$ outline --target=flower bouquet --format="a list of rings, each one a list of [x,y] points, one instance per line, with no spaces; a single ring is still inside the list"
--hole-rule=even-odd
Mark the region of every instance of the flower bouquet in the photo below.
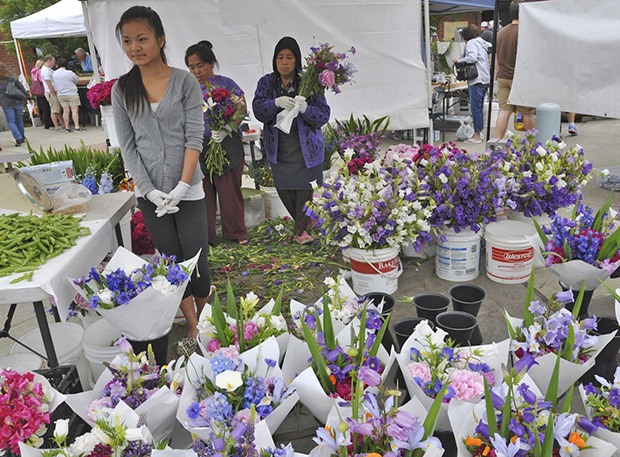
[[[585,386],[580,386],[579,388],[582,399],[586,408],[586,413],[589,419],[599,427],[594,433],[595,436],[614,445],[618,449],[620,449],[620,368],[617,368],[614,376],[613,383],[599,376],[595,377],[600,385],[598,388],[591,383]]]
[[[569,412],[572,392],[561,407],[558,404],[559,356],[556,361],[547,390],[547,395],[543,398],[526,382],[521,382],[526,369],[531,363],[536,363],[532,356],[527,361],[523,359],[521,364],[517,364],[506,376],[504,384],[491,389],[485,383],[485,400],[475,405],[454,402],[450,409],[450,417],[455,427],[458,456],[521,456],[525,457],[580,456],[612,456],[615,447],[592,436],[597,426],[584,417]]]
[[[112,89],[117,79],[113,79],[100,83],[94,84],[87,92],[87,97],[89,102],[93,109],[97,110],[101,106],[108,106],[112,104]]]
[[[186,369],[186,379],[177,413],[177,419],[185,428],[207,444],[220,429],[233,430],[238,423],[247,426],[264,420],[271,433],[275,432],[281,423],[298,401],[298,395],[282,378],[277,362],[279,358],[278,346],[274,338],[270,338],[262,345],[249,350],[241,354],[234,348],[220,348],[208,360],[196,354],[190,355]]]
[[[572,291],[560,292],[544,306],[539,301],[534,299],[534,274],[532,273],[528,285],[524,306],[523,319],[517,319],[505,314],[511,341],[511,349],[518,360],[526,356],[535,357],[537,364],[529,369],[529,375],[544,394],[548,381],[548,377],[556,360],[556,356],[560,356],[559,364],[560,374],[558,390],[560,395],[567,391],[571,385],[592,367],[598,354],[614,336],[616,332],[597,336],[593,334],[596,330],[597,322],[595,317],[589,318],[579,321],[578,316],[584,291],[583,287],[578,296],[572,313],[564,308],[556,309],[564,302],[573,300]]]
[[[133,253],[139,256],[146,255],[155,255],[155,247],[144,222],[143,213],[139,210],[132,215],[130,220],[132,248]]]
[[[308,99],[314,96],[324,96],[326,90],[330,89],[335,94],[339,94],[341,84],[352,83],[355,70],[351,63],[346,61],[348,53],[355,55],[355,48],[351,47],[349,51],[342,53],[334,52],[334,46],[324,43],[310,49],[310,53],[306,58],[306,64],[300,75],[300,83],[299,96]],[[293,120],[299,113],[299,106],[297,105],[292,109],[279,112],[276,119],[276,126],[285,133],[289,133]]]
[[[234,296],[232,286],[229,281],[227,288],[226,307],[221,304],[218,294],[214,295],[213,305],[206,304],[199,318],[198,327],[199,332],[198,343],[205,357],[209,357],[219,349],[230,347],[242,353],[258,346],[271,337],[275,337],[279,347],[279,352],[283,356],[287,346],[289,336],[287,324],[281,313],[282,290],[275,301],[271,299],[263,308],[257,309],[259,299],[252,291],[237,302]]]
[[[97,420],[91,431],[77,437],[71,445],[67,441],[69,430],[69,419],[57,420],[54,431],[54,438],[55,448],[47,449],[35,449],[26,445],[20,445],[23,457],[149,457],[156,446],[150,432],[139,415],[121,401],[111,412],[107,420],[101,419]]]
[[[343,247],[349,247],[368,250],[397,247],[409,240],[414,240],[420,245],[429,240],[430,225],[429,220],[435,207],[434,202],[430,197],[424,181],[419,179],[415,170],[402,160],[396,160],[388,169],[379,161],[367,163],[354,175],[343,169],[340,175],[328,179],[320,186],[314,182],[314,196],[312,201],[307,204],[306,214],[314,221],[331,243]]]
[[[397,398],[400,392],[387,390],[380,386],[378,373],[365,369],[360,371],[360,381],[380,390],[379,394],[367,391],[360,394],[349,407],[334,406],[330,412],[325,427],[318,428],[314,441],[319,445],[310,453],[312,457],[326,457],[331,455],[346,456],[379,456],[388,455],[394,457],[415,456],[440,457],[444,451],[439,440],[432,436],[445,388],[441,392],[428,414],[424,407],[415,398],[406,404],[399,407]]]
[[[64,401],[66,397],[55,390],[43,376],[35,373],[18,371],[7,368],[0,368],[0,455],[8,451],[19,456],[21,445],[39,447],[44,443],[42,438],[50,421],[50,416],[54,409]]]
[[[71,281],[76,289],[104,319],[108,320],[121,334],[132,340],[141,341],[156,339],[169,332],[189,279],[198,259],[200,252],[193,258],[177,264],[175,258],[163,255],[154,257],[152,261],[146,263],[143,259],[120,246],[101,274],[93,267],[88,275]]]
[[[75,394],[68,395],[66,402],[83,420],[92,426],[99,420],[107,421],[117,405],[123,403],[137,414],[145,417],[146,424],[156,439],[170,439],[176,422],[176,416],[183,380],[181,366],[184,360],[172,361],[166,366],[162,367],[157,365],[150,347],[148,353],[135,354],[130,344],[123,337],[115,343],[123,352],[111,362],[100,376],[92,390]]]
[[[619,224],[617,214],[611,215],[611,198],[595,214],[593,209],[579,202],[575,206],[572,217],[566,218],[558,215],[549,226],[540,227],[536,220],[534,221],[540,240],[532,240],[536,251],[540,250],[544,263],[563,285],[577,291],[585,280],[585,289],[594,289],[614,272],[620,264],[620,232],[617,228]]]
[[[505,191],[503,187],[503,172],[498,165],[496,158],[490,152],[478,155],[462,151],[453,144],[444,144],[437,148],[421,148],[413,160],[416,160],[418,171],[430,185],[429,197],[436,203],[430,219],[431,225],[436,228],[446,227],[457,232],[468,230],[479,232],[483,225],[496,220],[497,213],[503,210]]]
[[[233,136],[238,129],[238,122],[245,117],[246,111],[245,102],[242,94],[236,94],[235,91],[227,88],[207,84],[203,90],[204,102],[203,110],[205,114],[205,122],[212,131],[225,131],[228,136]],[[214,173],[218,177],[223,174],[225,168],[229,163],[221,142],[217,142],[211,137],[208,144],[204,149],[204,162],[212,181]]]
[[[441,329],[432,330],[426,320],[417,325],[414,331],[404,344],[396,358],[404,377],[406,386],[412,398],[417,398],[429,410],[433,402],[442,389],[446,390],[438,417],[437,428],[442,431],[451,430],[448,415],[448,404],[454,399],[475,403],[479,401],[484,391],[484,381],[494,386],[501,377],[501,365],[507,363],[509,346],[508,340],[500,343],[474,347],[455,348],[450,341],[445,341],[447,333]]]
[[[506,189],[508,193],[505,205],[513,211],[523,212],[527,216],[540,216],[544,214],[553,217],[558,209],[574,204],[581,194],[581,190],[591,177],[593,165],[585,159],[582,148],[578,145],[569,149],[560,138],[555,137],[544,145],[536,141],[535,132],[529,132],[523,140],[515,136],[507,141],[507,149],[503,155],[503,167],[506,172]]]
[[[295,376],[291,383],[296,389],[301,401],[313,414],[318,419],[324,422],[334,404],[339,401],[350,401],[355,380],[360,370],[365,367],[376,371],[385,379],[394,360],[393,352],[390,356],[381,344],[388,322],[383,320],[380,314],[370,313],[363,307],[359,322],[351,322],[337,335],[333,329],[330,307],[326,306],[323,311],[321,320],[315,310],[315,320],[309,321],[302,319],[303,342],[295,338],[290,339],[287,353],[292,355],[285,359],[282,370],[286,379]]]

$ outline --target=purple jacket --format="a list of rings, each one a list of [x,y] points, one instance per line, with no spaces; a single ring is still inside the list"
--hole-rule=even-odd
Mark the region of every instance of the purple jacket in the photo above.
[[[300,113],[297,119],[298,131],[303,156],[307,167],[311,168],[323,163],[324,159],[324,142],[321,127],[328,122],[330,115],[330,109],[324,96],[320,95],[307,99],[308,107],[305,113]],[[264,124],[264,145],[266,156],[270,162],[277,163],[278,140],[278,130],[275,125],[277,113],[282,110],[274,104],[277,95],[274,83],[275,74],[271,73],[264,76],[259,80],[252,104],[255,117]]]

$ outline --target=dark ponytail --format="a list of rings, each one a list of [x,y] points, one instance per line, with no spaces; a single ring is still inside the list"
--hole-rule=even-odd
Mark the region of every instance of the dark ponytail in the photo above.
[[[118,84],[123,95],[128,112],[133,113],[139,113],[145,105],[148,105],[148,97],[142,80],[140,71],[138,66],[134,65],[130,71],[119,78]],[[160,55],[164,63],[167,63],[165,52],[165,35],[163,25],[159,16],[154,10],[149,7],[141,6],[135,6],[126,10],[122,15],[115,29],[117,40],[122,41],[122,28],[126,23],[139,20],[144,20],[153,30],[157,39],[164,36],[164,44],[160,49]]]

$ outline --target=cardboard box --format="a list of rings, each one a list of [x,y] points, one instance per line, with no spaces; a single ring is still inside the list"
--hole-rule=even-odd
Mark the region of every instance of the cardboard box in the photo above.
[[[53,162],[48,164],[44,164],[20,168],[20,172],[30,175],[32,177],[44,187],[50,195],[53,195],[64,182],[75,182],[75,174],[72,161],[68,160],[69,161]]]

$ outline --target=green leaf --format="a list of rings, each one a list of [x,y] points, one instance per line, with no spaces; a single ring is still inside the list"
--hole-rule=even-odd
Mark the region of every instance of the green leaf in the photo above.
[[[228,338],[228,334],[226,330],[228,329],[228,325],[217,293],[215,293],[213,302],[212,311],[212,317],[214,326],[215,326],[217,335],[222,347],[229,346],[231,343]]]
[[[568,361],[572,361],[572,355],[575,338],[574,328],[571,324],[568,329],[568,333],[567,337],[564,342],[563,347],[562,353],[561,357]]]
[[[609,214],[609,210],[614,198],[613,194],[597,212],[595,216],[594,221],[592,225],[592,229],[601,233],[605,216]]]
[[[563,403],[562,408],[560,412],[563,413],[568,413],[570,412],[571,404],[574,392],[574,383],[570,388]]]
[[[556,361],[551,377],[547,390],[547,392],[545,396],[545,400],[552,403],[552,410],[555,410],[557,404],[558,398],[558,390],[559,378],[560,364],[561,358],[558,354]]]
[[[425,419],[423,424],[424,430],[424,439],[430,437],[434,432],[436,423],[441,407],[448,385],[446,382],[437,395],[432,404]]]
[[[536,218],[532,218],[533,223],[540,238],[543,244],[543,249],[542,249],[544,252],[544,247],[546,244],[548,240],[548,238],[537,221]]]
[[[510,421],[511,416],[512,400],[512,389],[509,388],[506,397],[504,405],[502,409],[502,417],[501,428],[500,433],[502,437],[508,437],[508,429]]]
[[[317,342],[312,332],[305,323],[305,321],[302,321],[302,330],[306,343],[307,343],[315,364],[316,364],[320,382],[325,392],[330,393],[334,393],[335,389],[331,381],[327,372],[327,366]]]
[[[575,318],[578,319],[579,314],[585,292],[586,281],[584,280],[578,295],[575,301],[575,303],[573,307],[572,313]]]
[[[512,325],[509,320],[507,312],[504,309],[503,315],[506,322],[510,338],[515,341],[517,338],[516,330],[512,327]]]
[[[545,430],[544,439],[543,443],[541,456],[553,456],[554,432],[554,414],[549,414],[548,422]]]
[[[233,288],[231,284],[230,279],[228,279],[227,286],[227,299],[226,303],[228,315],[237,320],[238,318],[236,299],[235,298]]]
[[[335,349],[337,344],[335,334],[333,327],[333,323],[331,317],[330,305],[330,301],[326,295],[324,295],[323,304],[323,329],[326,347],[331,350]]]
[[[484,385],[485,405],[488,423],[489,433],[491,437],[496,433],[498,433],[497,423],[497,419],[491,396],[490,388],[487,381],[486,376],[483,376]]]
[[[389,327],[389,322],[391,317],[391,313],[387,313],[387,317],[384,318],[383,323],[376,335],[375,340],[369,352],[370,357],[375,357],[377,354],[382,342],[383,338]]]
[[[531,302],[535,300],[535,292],[534,294],[535,286],[535,281],[534,266],[532,266],[531,274],[528,282],[528,286],[526,291],[524,307],[523,313],[524,317],[524,327],[528,327],[534,323],[534,315],[529,309]]]
[[[360,325],[358,339],[356,362],[357,362],[357,366],[361,367],[363,364],[366,333],[367,310],[364,306],[360,320]]]
[[[281,313],[282,302],[283,298],[284,289],[285,288],[281,287],[280,291],[277,298],[276,298],[271,314],[274,316],[280,315]]]

